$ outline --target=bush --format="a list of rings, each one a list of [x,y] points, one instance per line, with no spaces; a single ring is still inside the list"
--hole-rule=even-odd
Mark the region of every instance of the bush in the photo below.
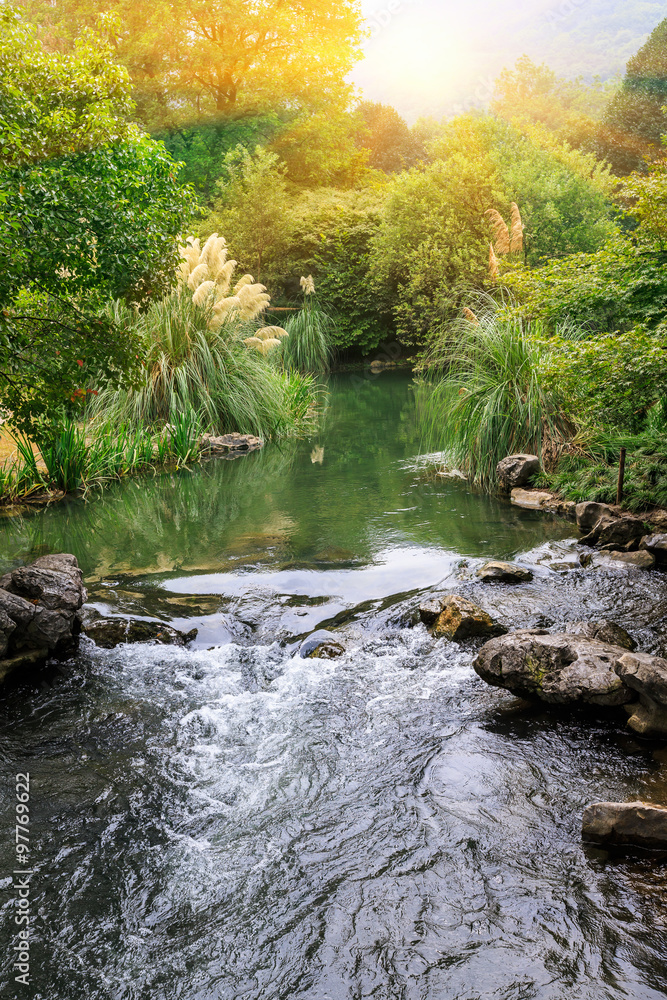
[[[564,407],[573,419],[585,415],[588,421],[598,421],[607,426],[626,429],[635,432],[642,428],[651,405],[667,395],[667,337],[655,337],[637,330],[624,334],[609,334],[575,342],[557,337],[550,341],[551,352],[541,361],[541,374],[547,387],[560,393]]]
[[[329,370],[333,355],[332,334],[334,327],[333,321],[321,308],[314,292],[314,285],[311,278],[301,278],[304,289],[304,299],[302,308],[287,320],[285,326],[288,336],[281,340],[281,359],[285,368],[303,372],[325,372]]]
[[[541,338],[542,328],[523,324],[519,320],[503,318],[488,304],[478,316],[459,320],[447,327],[425,362],[426,376],[419,393],[419,403],[429,451],[440,450],[475,483],[487,488],[495,482],[497,462],[508,455],[519,452],[535,453],[550,464],[574,429],[570,421],[562,415],[557,391],[543,386],[541,371],[547,349]]]

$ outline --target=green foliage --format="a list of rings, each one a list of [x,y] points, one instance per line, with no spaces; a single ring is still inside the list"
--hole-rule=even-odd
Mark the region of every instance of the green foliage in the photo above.
[[[550,354],[541,367],[545,387],[560,393],[564,409],[575,419],[597,420],[606,426],[638,431],[644,425],[649,408],[658,400],[667,396],[667,336],[657,338],[646,333],[634,331],[623,334],[608,334],[576,342],[554,338],[549,342]]]
[[[217,191],[217,182],[226,176],[226,156],[239,146],[246,148],[249,152],[255,150],[258,145],[266,146],[285,125],[274,113],[239,120],[226,118],[175,130],[161,136],[167,150],[174,160],[182,163],[181,174],[182,181],[193,185],[199,194],[209,203],[213,201]]]
[[[645,157],[655,158],[660,153],[663,135],[667,132],[667,115],[664,108],[667,103],[667,18],[657,25],[644,45],[628,63],[626,74],[619,92],[612,100],[604,117],[604,128],[600,137],[599,154],[609,160],[617,173],[623,175],[642,168]]]
[[[667,428],[661,421],[659,426],[634,435],[598,431],[587,444],[585,454],[563,455],[555,472],[542,477],[542,485],[558,491],[564,498],[577,502],[591,500],[607,503],[615,503],[617,491],[618,469],[621,446],[627,449],[623,506],[632,511],[643,511],[656,506],[667,507]]]
[[[145,354],[145,375],[137,389],[103,390],[91,405],[91,414],[99,420],[128,424],[133,427],[156,427],[173,420],[175,414],[193,412],[202,425],[216,432],[238,431],[266,436],[287,433],[296,429],[300,418],[293,408],[289,388],[289,376],[276,370],[257,352],[246,347],[240,338],[252,332],[235,323],[226,323],[218,330],[209,329],[210,311],[193,305],[188,289],[176,291],[162,300],[151,302],[146,312],[135,317],[125,308],[125,321],[128,326],[134,324],[143,341]]]
[[[304,295],[303,307],[286,321],[285,328],[288,333],[288,337],[281,339],[280,354],[282,363],[286,369],[304,372],[327,372],[331,366],[333,351],[332,337],[334,326],[332,319],[323,311],[314,293]]]
[[[126,70],[115,64],[110,44],[87,29],[77,38],[72,51],[66,54],[48,54],[37,37],[34,27],[23,21],[17,9],[4,3],[0,12],[0,166],[10,166],[94,148],[99,145],[125,140],[132,131],[127,122],[133,106],[130,94],[130,81]]]
[[[225,156],[223,177],[218,183],[219,197],[211,214],[206,220],[201,232],[210,232],[211,228],[229,234],[230,248],[244,269],[252,272],[258,281],[276,283],[280,281],[285,253],[289,244],[293,227],[291,201],[288,195],[284,167],[277,155],[259,147],[252,153],[240,145]]]
[[[3,95],[1,194],[4,224],[0,232],[0,409],[11,414],[15,426],[33,435],[77,410],[89,390],[108,384],[132,383],[138,368],[137,343],[100,316],[105,297],[111,294],[138,300],[170,283],[176,255],[176,235],[195,209],[192,193],[178,182],[176,166],[163,149],[126,123],[131,104],[126,72],[114,64],[109,43],[86,33],[71,54],[48,53],[7,6],[1,12],[3,33],[0,49],[0,91]]]
[[[533,264],[578,253],[595,251],[614,235],[615,229],[612,219],[613,209],[609,198],[610,186],[607,173],[591,154],[578,153],[537,129],[527,129],[524,135],[517,129],[499,123],[495,130],[490,158],[495,166],[507,200],[519,203],[525,229],[524,238],[527,260]]]
[[[198,457],[200,449],[199,444],[202,432],[200,421],[196,412],[190,408],[171,415],[171,422],[167,424],[167,428],[170,440],[170,451],[177,458],[179,465],[185,465]]]
[[[412,133],[407,124],[393,107],[372,101],[361,101],[357,110],[365,125],[365,133],[361,139],[362,146],[369,151],[369,166],[388,173],[393,173],[414,166],[424,149],[419,137]]]
[[[386,199],[386,185],[346,191],[324,189],[304,194],[295,207],[293,236],[286,264],[293,275],[313,274],[321,307],[333,318],[335,326],[332,335],[334,345],[341,349],[355,348],[367,354],[393,333],[393,323],[389,306],[380,299],[371,275],[373,242],[379,230]]]
[[[501,316],[490,305],[478,310],[478,323],[463,318],[448,326],[434,345],[425,363],[426,377],[420,389],[419,404],[427,451],[443,450],[448,458],[473,481],[487,488],[495,482],[497,463],[507,455],[524,452],[551,457],[571,432],[571,424],[562,413],[557,392],[542,385],[541,370],[547,348],[540,340],[541,330]]]

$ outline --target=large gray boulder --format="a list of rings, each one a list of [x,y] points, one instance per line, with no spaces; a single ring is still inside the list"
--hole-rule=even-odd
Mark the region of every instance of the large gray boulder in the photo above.
[[[626,706],[630,716],[628,724],[634,731],[647,736],[667,736],[667,659],[638,652],[627,652],[615,663],[615,671],[626,687],[631,689],[639,694],[639,702]]]
[[[626,803],[601,802],[589,805],[584,812],[582,823],[582,832],[584,839],[603,846],[633,846],[653,848],[667,848],[667,808],[641,801]]]
[[[49,655],[61,653],[70,646],[79,631],[80,626],[78,613],[87,597],[79,568],[75,556],[62,554],[42,557],[29,566],[19,567],[0,578],[0,682],[19,668],[31,666],[46,660]]]
[[[647,551],[658,561],[662,563],[667,560],[667,533],[654,533],[644,537],[639,545],[641,549]]]
[[[502,459],[497,466],[497,475],[499,487],[502,491],[509,493],[512,489],[525,486],[530,482],[532,478],[540,472],[540,460],[538,456],[530,454],[516,454]]]
[[[567,634],[575,635],[597,640],[601,642],[620,647],[633,652],[637,647],[637,643],[628,632],[616,623],[611,621],[604,620],[595,622],[576,622],[567,624]]]
[[[590,531],[600,519],[602,516],[613,517],[618,516],[610,505],[591,501],[585,501],[577,504],[575,508],[575,517],[578,527],[585,532]]]
[[[603,514],[589,531],[581,539],[581,543],[600,548],[620,549],[633,546],[637,548],[645,533],[645,527],[642,519],[629,515],[620,516],[616,515]]]
[[[625,704],[632,699],[632,694],[615,671],[615,666],[627,650],[619,646],[575,634],[552,634],[543,629],[519,631],[499,638],[492,639],[482,647],[473,665],[478,675],[489,684],[504,688],[522,697],[536,698],[548,703],[566,705],[583,704],[605,706],[617,706]]]

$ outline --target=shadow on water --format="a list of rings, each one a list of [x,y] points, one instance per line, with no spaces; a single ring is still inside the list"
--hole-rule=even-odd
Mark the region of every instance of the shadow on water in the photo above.
[[[335,378],[325,424],[313,440],[288,442],[236,462],[213,462],[176,476],[157,476],[114,486],[88,505],[73,503],[1,525],[5,566],[57,548],[77,554],[98,605],[200,624],[198,649],[138,646],[99,651],[85,640],[79,657],[5,693],[0,703],[0,747],[7,777],[2,792],[3,941],[12,943],[13,774],[31,771],[32,903],[35,914],[30,995],[38,1000],[597,1000],[652,1000],[667,994],[667,866],[646,856],[612,858],[581,845],[580,816],[588,800],[645,797],[666,801],[666,751],[628,736],[622,716],[545,712],[483,685],[470,668],[475,648],[433,641],[413,615],[421,592],[436,585],[466,594],[512,626],[613,616],[638,636],[644,648],[662,648],[667,599],[664,575],[550,570],[568,546],[569,525],[475,494],[459,481],[428,481],[415,460],[418,445],[408,378],[388,373],[370,384]],[[325,622],[338,629],[348,652],[335,661],[302,660],[289,651],[289,640]],[[482,585],[474,574],[481,558],[517,555],[534,568],[535,581],[519,588]],[[9,947],[0,960],[2,994],[15,995]]]

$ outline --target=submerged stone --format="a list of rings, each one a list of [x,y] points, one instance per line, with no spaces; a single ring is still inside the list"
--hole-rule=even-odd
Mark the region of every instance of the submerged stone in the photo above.
[[[582,834],[584,839],[600,845],[617,846],[633,846],[653,848],[667,848],[667,807],[641,801],[627,803],[600,802],[589,805],[584,812],[582,823]]]
[[[338,637],[333,633],[324,629],[320,629],[313,633],[304,640],[299,648],[299,656],[303,658],[310,658],[331,659],[339,657],[345,653],[345,649],[338,641]]]
[[[114,648],[122,643],[141,643],[154,642],[158,644],[185,646],[197,636],[199,630],[195,629],[185,633],[161,622],[122,618],[99,618],[83,625],[82,630],[98,647],[109,649]]]

